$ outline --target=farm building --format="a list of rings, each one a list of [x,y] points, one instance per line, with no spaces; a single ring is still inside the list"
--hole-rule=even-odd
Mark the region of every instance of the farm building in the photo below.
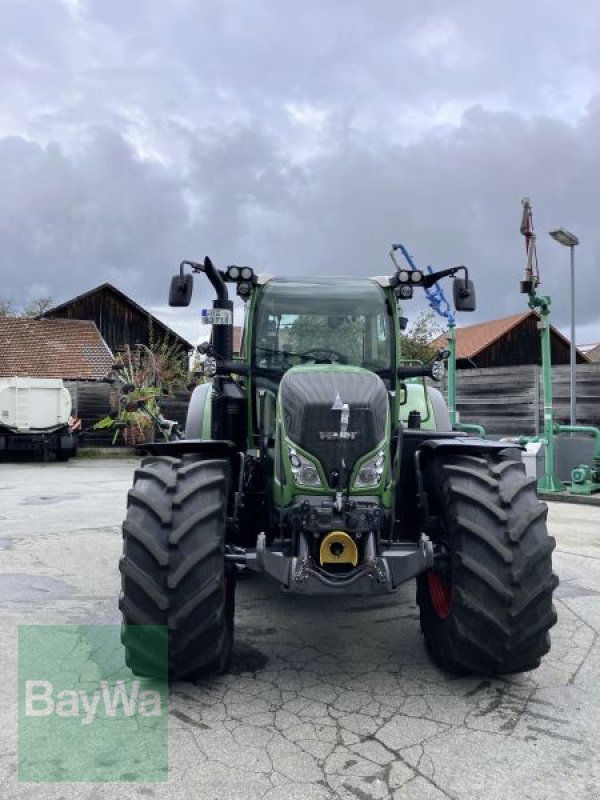
[[[462,369],[504,367],[541,364],[540,334],[538,328],[539,316],[535,311],[530,310],[522,313],[482,323],[456,328],[456,345],[457,367]],[[569,364],[570,356],[570,342],[557,329],[551,326],[551,348],[553,365]],[[446,343],[446,335],[442,334],[432,342],[432,347],[444,347]],[[588,356],[577,350],[577,363],[589,363]]]
[[[167,340],[171,344],[176,343],[181,350],[182,354],[187,356],[193,348],[191,344],[110,283],[105,283],[93,289],[44,312],[40,318],[49,319],[89,320],[95,323],[105,341],[113,353],[117,354],[128,347],[132,348],[140,344],[149,347],[154,342]]]
[[[585,354],[589,361],[593,363],[600,363],[600,343],[595,343],[593,344],[581,345],[578,349]]]

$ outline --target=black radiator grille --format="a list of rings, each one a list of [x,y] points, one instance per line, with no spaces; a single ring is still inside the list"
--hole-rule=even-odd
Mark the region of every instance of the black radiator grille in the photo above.
[[[329,366],[311,369],[289,370],[282,379],[280,388],[285,429],[288,437],[319,460],[328,476],[335,470],[340,470],[343,458],[349,472],[357,459],[375,448],[384,437],[388,410],[388,399],[385,385],[378,376],[367,371],[332,370]],[[340,403],[349,405],[348,438],[339,439],[341,427],[341,411],[331,408]]]

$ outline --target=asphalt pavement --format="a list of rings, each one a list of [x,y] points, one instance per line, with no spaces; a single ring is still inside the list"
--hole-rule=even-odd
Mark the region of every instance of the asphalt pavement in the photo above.
[[[134,766],[127,782],[20,782],[18,772],[17,630],[19,625],[118,625],[120,530],[135,460],[74,460],[67,464],[0,464],[0,686],[0,798],[90,798],[198,798],[202,800],[320,800],[343,798],[350,800],[434,800],[600,799],[600,507],[550,503],[549,528],[558,541],[553,564],[562,581],[555,595],[559,622],[552,632],[552,650],[536,672],[498,679],[447,676],[429,662],[420,632],[412,582],[388,598],[334,600],[288,597],[263,577],[245,576],[238,582],[235,649],[232,673],[197,684],[183,683],[172,685],[169,706],[169,778],[164,783],[144,782],[144,766]]]

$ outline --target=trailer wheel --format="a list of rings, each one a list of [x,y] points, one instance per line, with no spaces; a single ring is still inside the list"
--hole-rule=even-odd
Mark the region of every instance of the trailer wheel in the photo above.
[[[224,460],[202,461],[193,456],[145,458],[135,475],[133,487],[129,492],[127,515],[123,525],[124,550],[120,563],[122,586],[119,604],[123,617],[122,641],[125,646],[127,665],[138,675],[165,677],[164,660],[159,655],[168,645],[168,674],[171,679],[193,679],[208,672],[224,672],[228,667],[232,656],[235,584],[236,571],[224,562],[225,518],[229,485],[229,463]]]
[[[548,535],[546,526],[547,506],[538,499],[534,480],[526,477],[521,463],[503,453],[499,456],[465,455],[435,456],[428,474],[429,500],[433,512],[439,515],[444,531],[435,541],[438,558],[437,568],[418,576],[417,595],[422,629],[428,651],[439,666],[454,673],[500,674],[526,671],[537,668],[550,647],[549,629],[557,622],[551,595],[559,581],[552,571],[551,555],[556,541]]]

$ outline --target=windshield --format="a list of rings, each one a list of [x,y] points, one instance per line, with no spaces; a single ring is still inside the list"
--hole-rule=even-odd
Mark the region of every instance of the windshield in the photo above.
[[[279,279],[267,283],[258,304],[255,320],[253,361],[257,366],[282,372],[296,365],[317,362],[330,362],[360,366],[378,372],[391,370],[392,352],[391,318],[383,289],[371,280],[313,281],[309,282]]]

